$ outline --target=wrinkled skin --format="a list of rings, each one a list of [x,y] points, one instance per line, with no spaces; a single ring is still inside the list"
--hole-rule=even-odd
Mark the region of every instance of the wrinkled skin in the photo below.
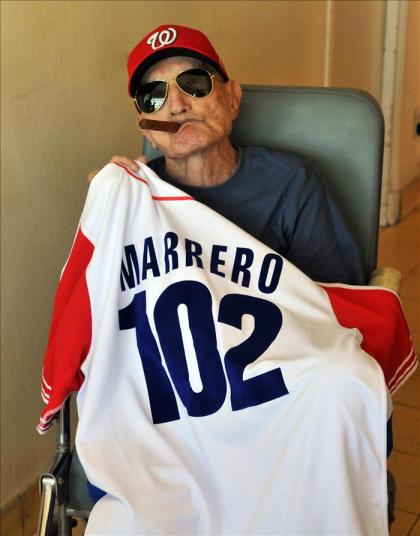
[[[138,113],[137,121],[143,118],[158,120],[179,122],[183,126],[174,134],[148,130],[141,131],[155,148],[159,148],[164,153],[168,174],[181,184],[188,184],[198,186],[209,186],[223,183],[233,175],[237,166],[237,155],[229,140],[232,124],[238,113],[242,94],[240,85],[232,80],[224,83],[220,75],[216,75],[213,92],[208,96],[200,99],[191,97],[180,91],[174,82],[170,83],[167,100],[162,108],[153,114]],[[193,58],[175,57],[156,62],[143,76],[142,83],[158,79],[171,80],[184,70],[197,67],[197,62]],[[137,160],[146,163],[146,157],[141,155],[133,159],[126,156],[117,155],[111,158],[111,162],[123,164],[134,172],[138,170]],[[89,181],[97,174],[96,170],[88,174]]]
[[[241,97],[240,85],[234,81],[224,82],[220,76],[216,75],[213,92],[209,96],[202,98],[191,97],[181,92],[174,82],[170,82],[167,100],[161,109],[152,114],[141,113],[138,117],[163,121],[175,121],[181,123],[180,129],[175,133],[171,133],[147,130],[142,131],[145,137],[156,147],[164,153],[168,173],[182,184],[209,186],[226,181],[236,170],[236,152],[230,143],[229,138],[233,121],[238,113]],[[173,80],[180,72],[197,66],[194,59],[178,57],[161,60],[153,65],[144,75],[142,83],[156,80]]]

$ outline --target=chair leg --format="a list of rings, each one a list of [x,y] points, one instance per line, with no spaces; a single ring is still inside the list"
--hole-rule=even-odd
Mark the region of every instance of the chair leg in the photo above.
[[[66,506],[67,505],[63,504],[59,506],[59,536],[71,536],[72,532],[73,520],[70,516],[67,515]]]
[[[71,461],[70,430],[70,411],[69,400],[68,398],[60,412],[59,426],[56,450],[56,457],[52,467],[49,472],[42,475],[40,479],[40,488],[41,502],[38,523],[37,536],[57,536],[71,536],[72,530],[72,518],[67,514],[68,502],[69,472]]]
[[[392,473],[388,469],[387,474],[387,479],[388,501],[388,524],[389,526],[394,522],[395,518],[394,511],[395,507],[396,493],[396,484],[395,479]]]
[[[37,536],[50,536],[53,534],[54,516],[54,512],[56,501],[57,489],[55,476],[48,474],[43,474],[40,479],[40,493],[41,497],[40,510],[38,519]]]

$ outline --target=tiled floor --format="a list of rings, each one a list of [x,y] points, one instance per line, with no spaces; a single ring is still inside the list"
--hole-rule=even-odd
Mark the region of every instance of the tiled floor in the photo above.
[[[420,367],[408,381],[394,396],[394,414],[393,418],[394,432],[394,450],[389,461],[389,466],[394,474],[397,483],[396,518],[391,530],[391,536],[420,536]],[[417,353],[420,354],[420,209],[409,215],[405,220],[398,225],[381,231],[378,266],[392,266],[400,270],[403,275],[403,283],[401,293],[403,305],[416,345]]]
[[[389,465],[397,480],[396,519],[391,529],[391,536],[420,536],[420,368],[396,394],[394,398],[394,451],[390,458]],[[411,214],[397,226],[381,231],[378,266],[393,266],[403,273],[403,283],[401,294],[403,304],[419,354],[420,348],[420,209]],[[1,536],[30,536],[35,533],[39,502],[37,485],[34,485],[2,513]],[[81,523],[72,533],[78,536],[83,535],[83,526]]]

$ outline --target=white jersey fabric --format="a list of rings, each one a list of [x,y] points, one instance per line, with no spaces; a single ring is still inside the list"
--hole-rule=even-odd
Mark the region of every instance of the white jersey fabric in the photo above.
[[[77,400],[79,419],[76,438],[77,452],[90,482],[107,493],[94,505],[85,533],[90,535],[191,534],[198,535],[289,534],[374,535],[387,534],[386,426],[389,413],[387,384],[394,389],[415,369],[416,359],[403,318],[385,345],[386,363],[381,365],[361,348],[362,334],[348,321],[338,322],[351,311],[349,295],[361,293],[367,305],[356,306],[357,323],[375,324],[376,312],[367,309],[374,301],[382,311],[384,300],[400,315],[398,297],[384,290],[332,285],[320,287],[286,260],[225,219],[162,180],[143,163],[137,175],[118,165],[109,164],[92,181],[74,245],[60,282],[43,373],[43,398],[47,404],[38,429],[45,432],[70,391],[79,389]],[[376,324],[374,331],[371,355],[379,344]],[[389,356],[398,346],[398,357]]]

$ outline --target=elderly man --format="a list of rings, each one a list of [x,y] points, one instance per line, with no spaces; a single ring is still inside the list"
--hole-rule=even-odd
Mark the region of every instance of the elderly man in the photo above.
[[[342,280],[357,279],[358,272],[346,258],[334,234],[342,224],[318,180],[294,158],[257,148],[232,147],[228,137],[241,100],[240,85],[228,79],[224,66],[204,34],[185,27],[160,27],[140,42],[129,57],[129,90],[137,105],[141,122],[146,137],[165,155],[134,173],[124,165],[106,165],[91,186],[71,253],[60,280],[42,378],[42,395],[46,404],[37,429],[44,434],[70,392],[78,389],[79,421],[76,442],[79,457],[98,499],[90,516],[86,534],[386,534],[386,423],[391,411],[384,376],[394,388],[404,377],[410,341],[396,295],[376,289],[373,301],[369,290],[340,285],[319,286],[262,242],[283,253],[313,277]],[[259,241],[192,198],[203,201],[254,235]],[[391,300],[399,336],[389,326],[389,314],[383,314]],[[387,341],[377,337],[381,333],[389,334]],[[384,364],[383,370],[371,355]]]
[[[234,147],[229,140],[232,124],[238,113],[241,99],[241,88],[237,81],[230,80],[222,61],[205,35],[198,30],[176,25],[162,25],[145,36],[133,50],[128,58],[129,92],[136,105],[140,119],[150,119],[180,124],[180,128],[175,132],[166,132],[144,129],[142,134],[165,155],[148,164],[158,175],[218,212],[285,257],[313,279],[318,281],[363,284],[363,277],[358,250],[332,200],[315,174],[294,156],[282,154],[258,147]],[[133,170],[138,169],[135,161],[122,157],[114,157],[112,161],[128,164]]]

